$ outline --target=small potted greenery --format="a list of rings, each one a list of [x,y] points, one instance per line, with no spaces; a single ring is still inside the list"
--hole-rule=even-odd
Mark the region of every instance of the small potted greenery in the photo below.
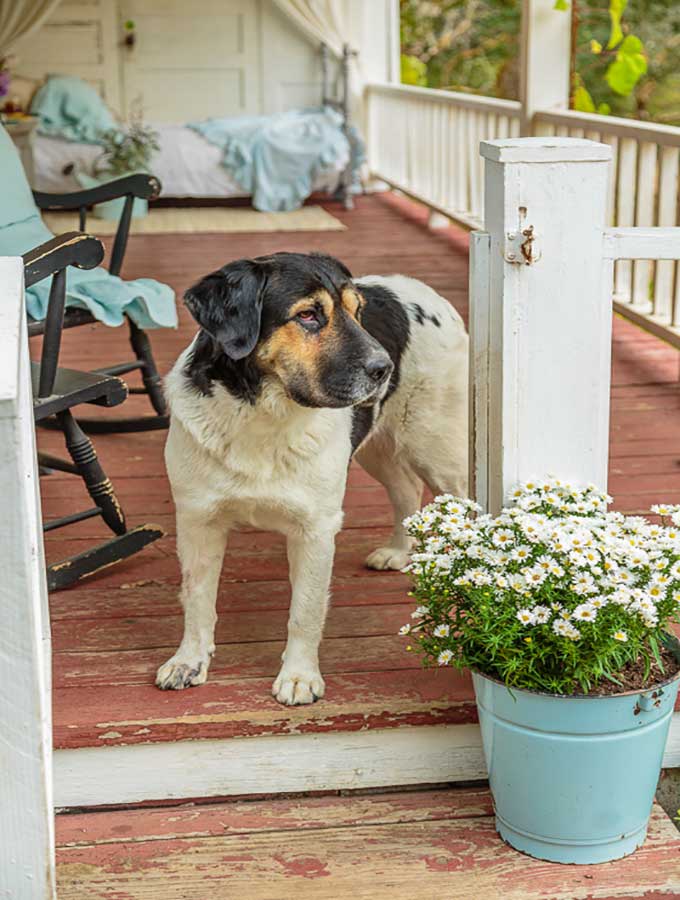
[[[471,501],[444,495],[405,522],[417,545],[409,566],[419,607],[402,631],[429,664],[471,669],[498,831],[514,847],[536,857],[559,862],[594,863],[618,858],[634,851],[644,840],[678,687],[680,646],[669,629],[680,617],[680,507],[653,506],[662,524],[606,510],[611,499],[591,485],[582,491],[556,479],[520,486],[512,497],[516,504],[492,518]]]
[[[128,124],[102,132],[99,141],[103,151],[95,162],[92,175],[80,172],[76,176],[81,186],[87,188],[132,174],[150,172],[150,164],[153,153],[159,150],[158,133],[143,121],[141,103],[136,101],[131,110]],[[112,219],[119,218],[124,202],[123,198],[95,205],[92,213],[99,218]],[[133,217],[144,217],[148,211],[148,202],[137,197],[133,204]]]

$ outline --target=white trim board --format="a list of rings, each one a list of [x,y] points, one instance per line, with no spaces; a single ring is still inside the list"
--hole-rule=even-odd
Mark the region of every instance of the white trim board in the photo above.
[[[156,800],[401,786],[485,779],[487,774],[477,724],[409,727],[353,732],[271,736],[223,740],[205,740],[54,751],[55,804],[59,808],[117,805]],[[680,713],[674,713],[663,762],[664,767],[680,767]]]

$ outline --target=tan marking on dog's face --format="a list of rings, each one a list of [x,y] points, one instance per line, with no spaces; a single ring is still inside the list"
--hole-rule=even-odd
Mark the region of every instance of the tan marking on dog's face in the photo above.
[[[329,293],[323,289],[297,301],[289,308],[289,321],[277,328],[269,338],[261,344],[257,351],[257,359],[264,370],[277,375],[289,391],[301,390],[320,405],[325,405],[327,398],[320,382],[320,369],[335,358],[340,358],[342,342],[338,332],[343,313],[348,313],[358,325],[356,317],[361,305],[359,295],[353,290],[348,288],[343,291],[340,305],[336,305]],[[317,332],[305,329],[295,317],[301,313],[314,309],[319,310],[327,320]]]
[[[365,303],[365,299],[352,288],[348,287],[342,290],[341,301],[343,308],[354,318],[359,321],[361,312]]]
[[[298,313],[303,312],[307,309],[313,309],[319,306],[329,321],[332,319],[334,308],[334,301],[326,290],[322,290],[317,293],[299,300],[292,305],[289,310],[289,318],[295,317]]]

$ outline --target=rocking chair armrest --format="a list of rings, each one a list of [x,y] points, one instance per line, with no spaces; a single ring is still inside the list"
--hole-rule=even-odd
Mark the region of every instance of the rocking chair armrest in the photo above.
[[[155,176],[146,174],[133,174],[89,189],[61,194],[34,191],[33,195],[36,203],[41,210],[76,210],[111,200],[127,196],[148,200],[154,199],[159,195],[161,188],[160,182]]]
[[[104,248],[100,240],[90,235],[79,232],[69,232],[56,237],[29,251],[23,255],[25,287],[28,287],[72,265],[82,269],[90,269],[95,267],[103,260]]]

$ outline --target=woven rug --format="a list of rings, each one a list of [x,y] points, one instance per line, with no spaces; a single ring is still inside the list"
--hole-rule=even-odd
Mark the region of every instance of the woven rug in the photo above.
[[[346,226],[320,206],[306,206],[290,212],[262,212],[248,208],[170,208],[152,209],[146,217],[132,220],[130,234],[163,234],[170,233],[316,231],[328,231],[345,230]],[[56,234],[78,229],[78,214],[69,212],[43,213],[44,223]],[[97,235],[110,235],[115,233],[118,221],[101,219],[88,215],[86,227],[88,232]]]

